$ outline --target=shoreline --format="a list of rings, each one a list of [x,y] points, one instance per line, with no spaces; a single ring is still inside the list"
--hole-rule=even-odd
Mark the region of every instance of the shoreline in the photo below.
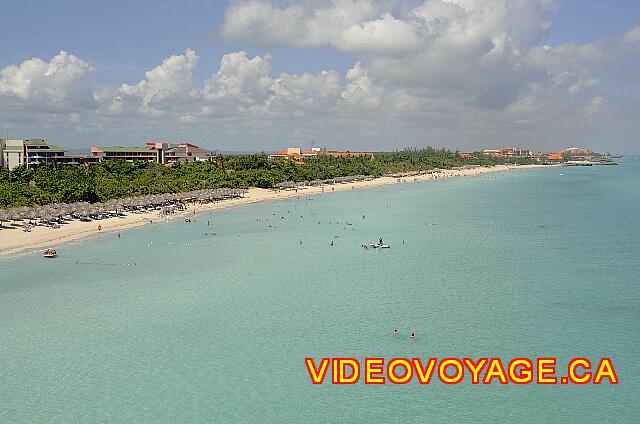
[[[30,232],[23,232],[20,228],[4,229],[0,230],[0,256],[15,255],[32,249],[37,250],[51,247],[55,248],[54,244],[71,242],[104,233],[127,230],[146,225],[161,223],[216,210],[268,201],[286,199],[291,197],[322,194],[342,191],[395,184],[402,184],[438,180],[445,178],[470,176],[521,169],[528,169],[552,166],[548,165],[522,165],[518,166],[504,165],[497,165],[492,167],[480,167],[471,169],[455,170],[438,170],[430,174],[405,177],[379,177],[371,180],[325,186],[307,186],[292,190],[281,190],[250,188],[244,197],[236,198],[213,203],[188,206],[186,210],[164,218],[159,217],[157,212],[147,213],[138,213],[128,212],[125,217],[104,219],[99,221],[84,222],[74,221],[63,224],[59,229],[37,226]],[[103,230],[96,230],[99,224]]]

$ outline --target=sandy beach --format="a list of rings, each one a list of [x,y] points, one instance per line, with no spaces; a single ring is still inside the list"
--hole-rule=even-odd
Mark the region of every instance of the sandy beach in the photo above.
[[[30,232],[23,232],[21,227],[0,229],[0,255],[7,255],[19,253],[28,250],[35,250],[47,248],[56,248],[56,244],[77,240],[98,234],[98,225],[102,226],[100,233],[126,230],[144,225],[157,224],[204,212],[225,208],[304,195],[328,194],[333,192],[385,185],[410,183],[434,180],[451,177],[474,176],[482,174],[540,167],[544,165],[529,165],[515,166],[500,165],[492,167],[482,167],[460,170],[441,170],[428,174],[401,178],[391,177],[381,177],[366,181],[317,187],[304,187],[297,190],[278,190],[254,188],[249,189],[247,194],[243,197],[207,204],[190,205],[186,210],[167,217],[160,217],[157,212],[149,213],[127,213],[124,217],[112,218],[89,222],[72,221],[64,224],[58,230],[42,226],[37,226]]]

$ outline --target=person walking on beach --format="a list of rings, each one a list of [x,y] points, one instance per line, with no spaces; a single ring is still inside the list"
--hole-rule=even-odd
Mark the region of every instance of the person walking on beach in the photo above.
[[[100,232],[102,228],[101,225],[98,225],[98,228],[97,228],[99,232]]]

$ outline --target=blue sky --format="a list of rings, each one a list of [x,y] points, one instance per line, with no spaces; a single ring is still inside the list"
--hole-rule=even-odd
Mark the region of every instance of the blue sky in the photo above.
[[[396,148],[426,144],[473,149],[487,145],[527,144],[542,149],[560,148],[565,144],[588,144],[596,148],[640,152],[633,110],[639,105],[638,52],[634,29],[640,25],[640,7],[637,1],[566,0],[549,9],[547,0],[523,0],[503,11],[499,0],[478,3],[471,0],[406,0],[388,1],[346,0],[289,2],[260,0],[224,2],[196,0],[181,1],[90,2],[77,0],[43,1],[4,2],[0,30],[0,101],[1,124],[17,136],[41,136],[75,148],[86,144],[87,137],[105,144],[117,138],[120,144],[139,144],[147,139],[186,136],[208,147],[238,150],[272,149],[287,145],[307,145],[312,139],[337,148]],[[63,49],[67,53],[59,77],[51,78],[45,69]],[[157,71],[163,80],[149,81],[144,75],[174,55],[174,61]],[[480,56],[487,43],[509,43],[508,49]],[[459,44],[455,30],[475,25]],[[448,28],[434,27],[433,15],[450,24]],[[309,30],[323,13],[329,15],[313,33]],[[193,50],[199,59],[186,63],[187,49]],[[333,16],[349,16],[351,21],[330,20]],[[229,58],[224,73],[220,65],[223,57]],[[473,73],[484,67],[485,76]],[[122,83],[134,88],[121,90]]]
[[[614,37],[638,25],[640,21],[640,4],[634,0],[613,0],[609,1],[595,0],[566,0],[552,16],[553,27],[549,41],[553,43],[571,42],[582,43],[609,37]]]
[[[64,0],[53,2],[26,0],[3,5],[3,15],[10,16],[0,27],[0,39],[7,40],[0,45],[0,68],[35,57],[50,57],[62,49],[81,57],[97,67],[96,80],[103,83],[137,82],[147,70],[152,68],[168,55],[184,52],[188,47],[198,51],[205,65],[197,71],[202,80],[210,73],[225,53],[242,49],[254,55],[270,52],[279,58],[273,68],[276,73],[283,71],[294,72],[317,71],[328,67],[346,70],[354,64],[353,56],[330,51],[326,49],[319,54],[315,51],[292,50],[287,48],[253,48],[249,45],[225,41],[219,34],[227,1],[185,0],[180,2],[163,0],[155,1],[150,0],[93,2],[84,0]]]

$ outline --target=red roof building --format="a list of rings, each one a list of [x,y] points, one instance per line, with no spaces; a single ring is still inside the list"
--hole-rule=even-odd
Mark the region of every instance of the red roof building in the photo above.
[[[323,148],[313,148],[310,150],[302,151],[302,148],[289,148],[286,150],[277,151],[269,155],[269,159],[303,159],[312,158],[323,155],[338,157],[353,157],[372,156],[375,154],[371,152],[352,152],[328,151]]]

